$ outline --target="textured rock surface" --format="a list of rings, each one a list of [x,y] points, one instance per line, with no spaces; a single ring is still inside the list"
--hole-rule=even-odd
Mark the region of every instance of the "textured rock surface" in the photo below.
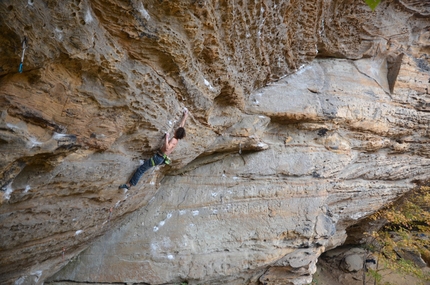
[[[27,2],[5,1],[0,2],[0,95],[1,109],[0,134],[0,176],[2,200],[0,207],[0,282],[22,284],[41,283],[68,263],[50,282],[143,282],[154,284],[182,282],[220,284],[307,284],[315,271],[318,255],[343,243],[349,227],[414,186],[414,181],[428,179],[430,164],[429,128],[430,24],[427,7],[415,1],[384,1],[374,14],[360,1],[184,1],[33,1]],[[175,164],[155,169],[143,177],[138,186],[125,193],[116,188],[131,174],[140,161],[159,147],[162,134],[175,128],[184,106],[192,113],[187,125],[188,135],[172,156]],[[23,73],[17,73],[21,52],[21,39],[28,37]],[[88,250],[73,258],[92,243]]]
[[[397,284],[401,285],[416,284],[427,284],[428,282],[413,274],[409,274],[400,270],[394,270],[389,267],[383,262],[378,260],[380,256],[371,254],[362,248],[346,245],[326,252],[319,257],[317,265],[317,271],[314,275],[314,281],[322,285],[340,285],[349,284],[353,285],[372,284],[376,282],[373,275],[367,273],[370,269],[385,273],[378,279],[383,284]],[[422,269],[424,275],[428,273],[430,268],[428,267]],[[416,261],[419,256],[414,255]],[[361,270],[364,266],[366,271]]]

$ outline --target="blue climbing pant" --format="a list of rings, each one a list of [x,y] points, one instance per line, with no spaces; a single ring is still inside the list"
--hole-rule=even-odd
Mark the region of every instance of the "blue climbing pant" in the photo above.
[[[149,169],[154,166],[164,164],[164,160],[163,156],[162,156],[157,153],[150,159],[145,160],[143,164],[142,165],[138,167],[133,176],[129,182],[132,186],[138,185],[137,184],[138,182],[144,173]],[[154,165],[153,165],[152,160],[154,163]]]

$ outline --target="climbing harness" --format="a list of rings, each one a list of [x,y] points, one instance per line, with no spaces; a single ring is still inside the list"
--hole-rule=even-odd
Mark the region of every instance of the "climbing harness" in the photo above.
[[[163,154],[164,162],[165,164],[169,165],[171,162],[171,160],[167,155]]]
[[[158,155],[162,157],[163,157],[164,161],[165,164],[169,165],[171,163],[171,159],[165,154],[163,154],[159,152],[157,152]],[[153,158],[150,158],[151,163],[152,167],[156,166],[156,165]]]
[[[19,67],[19,73],[22,73],[23,71],[23,63],[24,59],[25,51],[27,47],[27,39],[24,35],[24,38],[22,42],[22,46],[23,50],[22,52],[21,61]]]

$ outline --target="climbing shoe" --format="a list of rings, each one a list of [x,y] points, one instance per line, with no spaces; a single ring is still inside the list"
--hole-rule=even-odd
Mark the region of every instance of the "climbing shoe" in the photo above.
[[[126,184],[121,184],[119,187],[119,189],[127,189],[127,191],[130,187]]]

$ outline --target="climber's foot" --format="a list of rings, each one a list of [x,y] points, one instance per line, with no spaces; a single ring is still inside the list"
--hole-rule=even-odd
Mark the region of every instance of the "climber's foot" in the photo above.
[[[119,189],[127,189],[127,190],[131,187],[126,184],[121,184],[119,187]]]

